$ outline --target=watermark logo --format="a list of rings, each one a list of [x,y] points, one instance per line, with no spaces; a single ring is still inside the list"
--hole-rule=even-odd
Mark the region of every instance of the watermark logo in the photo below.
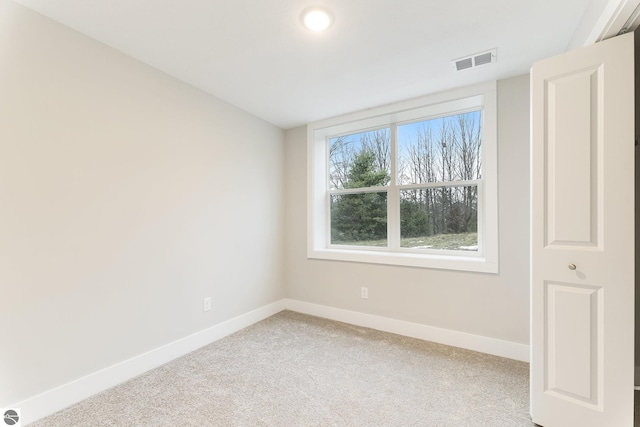
[[[4,424],[0,423],[0,426],[4,427],[5,426],[20,427],[20,409],[0,409],[0,411],[3,415],[3,420]]]

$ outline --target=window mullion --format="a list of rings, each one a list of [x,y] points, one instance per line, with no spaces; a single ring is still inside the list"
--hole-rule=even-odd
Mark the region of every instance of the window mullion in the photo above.
[[[330,182],[330,139],[327,137],[324,138],[324,153],[325,157],[324,172],[324,186],[325,190],[324,213],[325,225],[324,233],[325,245],[328,246],[332,243],[331,234],[331,195],[330,191],[331,187]]]
[[[397,128],[397,124],[393,123],[390,127],[390,141],[391,145],[390,162],[390,172],[391,176],[389,190],[387,198],[387,228],[388,246],[391,251],[396,252],[400,246],[400,204],[397,177],[398,166]]]

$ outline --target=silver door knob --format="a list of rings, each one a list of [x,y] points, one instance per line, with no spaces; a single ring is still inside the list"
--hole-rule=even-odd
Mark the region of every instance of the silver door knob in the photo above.
[[[576,265],[574,264],[569,264],[568,267],[571,270],[576,270]]]

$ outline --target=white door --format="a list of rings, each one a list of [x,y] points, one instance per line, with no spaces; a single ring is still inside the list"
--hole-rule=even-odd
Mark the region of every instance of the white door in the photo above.
[[[634,333],[634,34],[627,34],[533,64],[531,76],[532,130],[532,162],[531,405],[533,421],[546,427],[594,426],[603,427],[631,427],[633,422]]]

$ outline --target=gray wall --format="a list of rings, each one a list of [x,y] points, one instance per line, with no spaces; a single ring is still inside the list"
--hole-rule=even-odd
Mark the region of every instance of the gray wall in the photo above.
[[[523,344],[529,344],[529,77],[525,75],[498,82],[499,225],[500,239],[500,273],[496,275],[306,259],[306,126],[286,131],[286,242],[285,253],[286,295],[293,299],[485,336]],[[369,300],[360,299],[360,286],[369,286]]]
[[[8,0],[0,0],[0,291],[2,336],[0,340],[0,407],[8,405],[283,298],[283,170],[284,148],[283,131]],[[213,297],[213,311],[202,313],[202,298]]]
[[[529,317],[529,104],[527,75],[498,82],[500,236],[500,274],[494,275],[313,260],[306,259],[306,127],[284,132],[273,126],[10,1],[0,0],[0,281],[2,338],[0,345],[0,407],[15,403],[285,297],[527,344]],[[213,297],[213,311],[202,313],[202,297]],[[369,286],[369,300],[360,299],[359,286]]]

